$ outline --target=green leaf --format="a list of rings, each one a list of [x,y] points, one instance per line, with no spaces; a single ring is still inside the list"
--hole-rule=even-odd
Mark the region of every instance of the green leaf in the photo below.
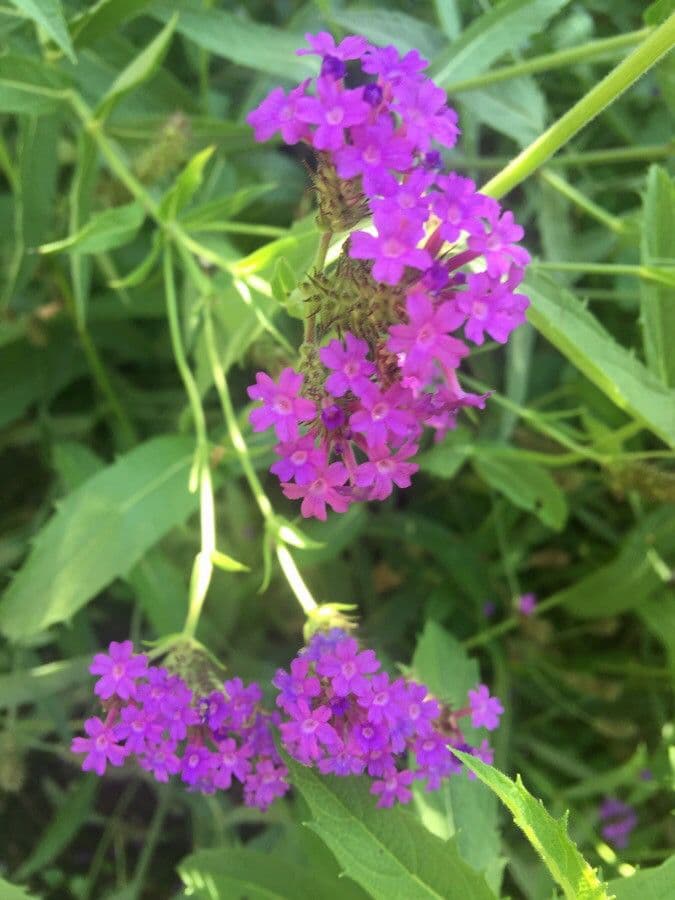
[[[155,547],[146,553],[127,575],[126,580],[132,588],[140,606],[158,637],[179,632],[186,618],[188,602],[188,588],[183,570],[159,548]]]
[[[209,146],[195,154],[184,167],[162,199],[160,206],[160,210],[163,215],[174,218],[192,199],[202,183],[205,166],[213,154],[215,147]]]
[[[231,572],[246,572],[250,571],[250,567],[238,561],[229,555],[219,551],[214,550],[211,555],[211,560],[213,564],[224,571]]]
[[[473,465],[480,477],[494,489],[505,496],[517,507],[536,514],[544,524],[556,530],[561,530],[566,522],[567,514],[567,503],[563,493],[547,470],[537,464],[519,459],[515,453],[512,457],[500,456],[489,447],[476,445]]]
[[[645,24],[649,26],[656,26],[661,24],[671,15],[675,12],[675,0],[656,0],[652,2],[643,13],[643,20]]]
[[[649,369],[666,385],[675,388],[675,356],[672,351],[675,340],[675,288],[640,279],[641,317],[645,354]],[[652,166],[649,171],[644,199],[641,246],[641,261],[645,266],[658,261],[675,258],[675,185],[666,170],[657,166]]]
[[[182,861],[178,868],[178,872],[191,896],[208,900],[219,898],[230,900],[295,900],[302,897],[331,900],[339,895],[339,887],[313,868],[310,860],[302,866],[288,860],[279,852],[262,852],[247,848],[224,847],[217,849],[201,850],[192,854]]]
[[[90,46],[109,34],[114,32],[119,25],[127,23],[143,12],[153,0],[98,0],[100,1],[70,21],[73,43],[76,48]]]
[[[440,790],[429,793],[421,789],[415,791],[415,803],[421,820],[429,830],[446,840],[456,835],[457,846],[463,859],[476,870],[484,874],[489,885],[495,892],[499,891],[503,863],[500,859],[500,840],[497,802],[487,787],[478,781],[462,777],[445,779]],[[417,643],[412,663],[414,676],[428,687],[431,693],[457,709],[466,705],[468,691],[480,681],[478,663],[470,658],[457,640],[433,621],[428,620]],[[472,738],[471,729],[466,729],[467,738]]]
[[[135,448],[89,480],[58,505],[56,513],[39,533],[27,560],[10,585],[0,606],[0,631],[15,641],[25,640],[56,623],[65,621],[115,578],[126,575],[144,553],[174,526],[183,522],[197,506],[197,497],[188,491],[188,478],[193,456],[191,439],[172,435],[154,438]]]
[[[653,868],[639,870],[630,877],[614,879],[608,883],[608,891],[614,895],[615,900],[672,900],[673,890],[675,883],[675,855],[661,865]]]
[[[507,84],[495,84],[483,89],[471,91],[466,97],[466,105],[470,112],[488,127],[512,138],[523,148],[537,138],[545,128],[546,105],[544,96],[534,80],[528,76],[509,80]]]
[[[27,703],[32,703],[89,682],[88,668],[91,662],[91,657],[87,656],[68,660],[49,663],[29,669],[17,670],[7,674],[0,675],[0,709]]]
[[[416,48],[425,58],[433,57],[443,41],[436,27],[390,7],[375,6],[367,9],[349,8],[345,10],[336,9],[331,18],[344,27],[349,33],[363,35],[378,46],[394,45],[402,54]]]
[[[408,811],[397,809],[378,809],[364,779],[320,776],[312,769],[288,759],[292,782],[310,806],[312,820],[306,824],[315,831],[335,855],[347,875],[359,884],[376,900],[480,900],[495,899],[483,878],[463,862],[453,841],[445,842],[425,829]]]
[[[9,0],[14,6],[29,17],[47,33],[72,61],[76,61],[75,54],[64,16],[61,0]]]
[[[247,186],[229,195],[222,196],[215,200],[196,206],[181,217],[181,221],[188,230],[200,230],[205,226],[217,221],[229,220],[256,200],[272,191],[277,186],[272,183]]]
[[[663,578],[655,561],[655,552],[668,560],[675,552],[675,518],[670,507],[662,507],[643,519],[641,523],[629,533],[616,557],[610,562],[602,566],[596,566],[591,573],[569,587],[555,593],[551,599],[565,607],[580,618],[596,618],[614,615],[642,605],[663,588]]]
[[[432,77],[440,86],[445,87],[456,81],[475,76],[487,70],[491,64],[505,54],[519,49],[533,35],[542,31],[552,17],[567,4],[570,0],[505,0],[474,20],[456,41],[433,62]]]
[[[39,249],[41,254],[49,254],[68,250],[83,254],[88,253],[100,253],[123,246],[133,240],[138,232],[145,218],[145,211],[138,201],[108,209],[95,215],[76,233],[58,241],[42,245]]]
[[[38,900],[37,896],[33,894],[30,894],[22,888],[12,884],[0,876],[0,894],[4,900]]]
[[[471,771],[496,794],[512,814],[516,825],[520,828],[546,865],[568,900],[611,900],[597,874],[581,855],[567,833],[567,816],[558,821],[549,815],[540,800],[535,799],[526,789],[518,775],[515,782],[496,769],[485,764],[469,754],[457,752],[458,756]]]
[[[451,479],[460,470],[463,465],[473,454],[475,447],[470,434],[467,429],[460,426],[456,430],[449,433],[445,439],[420,455],[417,460],[421,470],[440,478]]]
[[[32,852],[15,873],[15,877],[22,880],[45,868],[64,850],[87,821],[93,810],[96,792],[98,787],[98,779],[90,776],[77,781],[60,804],[53,817]]]
[[[152,76],[160,66],[169,47],[178,19],[178,14],[174,13],[166,24],[151,42],[119,73],[99,104],[96,110],[96,118],[105,119],[119,99]]]
[[[68,87],[68,83],[61,74],[32,58],[9,54],[0,56],[0,113],[25,113],[36,116],[55,112],[62,107],[66,100],[65,94],[60,94]],[[56,163],[56,155],[52,155]]]
[[[296,57],[295,50],[303,45],[303,38],[299,35],[257,23],[223,9],[205,9],[199,0],[180,0],[172,2],[165,1],[153,4],[151,13],[165,22],[175,11],[180,14],[176,30],[198,46],[217,56],[247,67],[287,80],[301,80],[316,74],[316,67],[309,57]]]
[[[106,466],[105,463],[88,446],[72,441],[67,441],[56,445],[53,451],[52,464],[63,486],[65,493],[70,493]]]
[[[528,319],[545,337],[620,408],[642,423],[670,445],[675,447],[675,391],[668,389],[628,350],[617,343],[598,321],[575,296],[541,273],[531,273],[527,276],[525,291],[529,296],[532,304],[528,311]]]

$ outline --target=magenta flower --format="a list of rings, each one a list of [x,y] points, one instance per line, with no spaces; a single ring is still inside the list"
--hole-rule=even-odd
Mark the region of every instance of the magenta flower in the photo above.
[[[604,838],[616,848],[623,849],[628,846],[630,836],[638,821],[634,808],[616,798],[608,797],[600,804],[599,813],[600,820],[604,823],[601,832]]]
[[[333,339],[319,351],[321,362],[332,371],[326,380],[325,387],[332,394],[337,397],[344,395],[347,391],[352,391],[356,396],[360,396],[370,383],[370,378],[375,371],[375,365],[365,358],[369,348],[365,341],[348,332],[344,335],[345,346],[338,339]]]
[[[270,471],[282,481],[289,481],[293,479],[299,484],[309,484],[316,476],[317,470],[321,468],[325,461],[325,451],[316,447],[314,439],[311,435],[306,435],[295,440],[277,445],[274,450],[280,458],[270,466]]]
[[[503,283],[490,277],[487,272],[468,275],[467,290],[456,295],[455,308],[467,319],[464,328],[465,336],[478,345],[484,343],[484,333],[501,343],[506,343],[511,332],[526,320],[525,312],[529,305],[529,299],[524,295],[512,293],[513,279]]]
[[[282,489],[286,497],[290,499],[302,499],[301,513],[304,518],[313,517],[325,521],[327,517],[326,505],[330,506],[335,512],[345,512],[350,504],[350,498],[336,489],[345,484],[349,474],[343,463],[339,462],[328,464],[324,461],[323,467],[318,468],[313,481],[307,484],[282,483]]]
[[[342,88],[338,82],[330,78],[320,77],[316,80],[317,88],[317,96],[299,98],[297,108],[297,116],[303,122],[314,124],[318,127],[311,138],[315,149],[336,151],[344,145],[344,128],[364,123],[368,118],[372,108],[363,98],[363,89],[350,90]]]
[[[295,707],[300,699],[309,700],[319,695],[321,691],[319,679],[315,676],[308,674],[310,661],[306,656],[295,658],[291,663],[290,674],[279,668],[271,682],[280,692],[276,699],[277,705],[289,712]]]
[[[320,706],[312,710],[306,701],[300,699],[294,712],[294,721],[280,724],[280,730],[285,744],[291,748],[294,756],[300,761],[306,764],[324,755],[321,745],[337,748],[340,744],[339,736],[335,730],[328,722],[332,714],[330,707],[326,706]]]
[[[274,88],[255,110],[251,111],[246,118],[247,123],[253,127],[256,141],[266,141],[279,130],[286,144],[292,145],[310,137],[310,131],[306,123],[297,118],[298,101],[304,96],[308,82],[306,80],[287,95],[281,87]]]
[[[518,600],[518,611],[525,616],[531,616],[535,610],[537,602],[537,596],[533,593],[525,593]]]
[[[149,745],[157,744],[161,741],[163,730],[163,724],[155,719],[153,715],[143,708],[130,703],[120,711],[120,720],[114,728],[116,739],[125,741],[125,749],[133,753],[139,754],[144,752]]]
[[[288,790],[289,786],[286,778],[288,771],[285,766],[270,759],[263,759],[256,764],[254,773],[248,776],[246,780],[244,797],[246,805],[258,807],[264,813],[276,798],[284,795]]]
[[[311,49],[298,49],[295,54],[299,56],[309,55],[330,56],[342,61],[360,58],[370,47],[365,38],[358,36],[346,36],[337,46],[332,35],[327,32],[320,32],[315,35],[306,32],[305,38]]]
[[[213,777],[214,785],[217,789],[226,790],[230,788],[233,776],[243,784],[252,767],[249,758],[253,752],[252,748],[245,744],[238,748],[236,742],[232,737],[219,743],[215,755],[215,769]]]
[[[402,686],[402,681],[391,682],[388,673],[379,673],[370,680],[370,690],[367,694],[363,694],[358,697],[358,703],[366,709],[369,721],[376,724],[395,721],[399,714],[398,703]]]
[[[495,279],[508,274],[513,264],[520,267],[526,266],[530,261],[530,255],[524,248],[517,245],[518,241],[522,239],[524,232],[523,228],[514,221],[513,213],[505,210],[499,218],[499,205],[495,201],[490,218],[490,230],[472,234],[468,241],[468,249],[485,257],[487,274]]]
[[[319,760],[317,764],[319,771],[323,774],[334,774],[342,777],[363,774],[366,767],[366,762],[364,758],[355,754],[349,749],[343,746],[341,749],[332,752],[332,754]]]
[[[145,675],[147,668],[147,657],[143,655],[134,655],[132,642],[128,640],[120,643],[112,641],[109,646],[108,654],[99,653],[95,655],[89,669],[90,673],[102,676],[95,685],[94,692],[100,697],[107,700],[114,695],[125,700],[136,697],[136,681]]]
[[[420,469],[416,463],[405,462],[409,457],[414,456],[418,449],[418,445],[411,443],[406,443],[397,452],[392,452],[385,446],[375,448],[370,452],[369,460],[358,467],[357,484],[362,487],[370,487],[368,499],[373,500],[383,500],[392,494],[394,484],[401,488],[409,487],[411,483],[411,476]]]
[[[414,81],[409,79],[403,81],[394,87],[395,100],[391,108],[400,114],[404,124],[405,135],[419,150],[428,151],[432,138],[447,147],[453,147],[459,134],[457,114],[446,105],[446,92],[427,79]]]
[[[382,80],[394,84],[399,84],[403,79],[415,80],[424,69],[429,65],[428,61],[421,56],[417,50],[411,50],[402,57],[394,46],[390,45],[383,48],[370,47],[366,52],[361,66],[366,73],[379,75]]]
[[[366,650],[359,653],[357,641],[351,638],[346,638],[337,645],[332,652],[322,657],[317,666],[317,672],[330,678],[334,693],[339,697],[344,697],[350,694],[359,695],[368,690],[369,686],[368,680],[365,676],[374,672],[381,666],[373,650]]]
[[[281,372],[277,384],[266,373],[258,372],[256,376],[256,384],[247,388],[249,397],[263,402],[263,407],[252,410],[249,417],[254,431],[262,431],[274,426],[280,441],[292,442],[298,435],[298,422],[312,420],[316,414],[316,407],[313,402],[300,396],[300,392],[304,379],[303,375],[296,373],[292,368],[288,367]]]
[[[96,716],[85,720],[84,729],[88,737],[75,737],[71,744],[71,752],[87,754],[82,764],[82,771],[93,771],[100,776],[104,774],[108,763],[114,766],[121,766],[130,751],[125,747],[120,746],[114,728],[107,725]]]
[[[492,765],[494,761],[494,751],[490,746],[487,740],[483,738],[481,744],[471,750],[473,756],[474,756],[483,762],[488,765]],[[474,773],[467,773],[469,778],[475,777]]]
[[[390,335],[387,345],[388,349],[401,355],[399,358],[403,374],[414,374],[423,381],[430,376],[433,360],[437,359],[448,368],[453,369],[458,367],[462,358],[468,355],[469,350],[461,341],[448,335],[462,324],[465,316],[456,310],[451,302],[444,302],[435,307],[427,294],[420,290],[410,290],[406,298],[407,324],[393,325],[389,331]]]
[[[382,780],[376,781],[372,784],[370,792],[379,797],[377,806],[383,808],[392,807],[396,801],[405,804],[409,802],[412,797],[410,786],[415,777],[414,773],[409,770],[405,770],[394,773]]]
[[[479,684],[475,690],[469,690],[468,694],[471,713],[471,723],[474,728],[480,727],[484,727],[491,731],[498,727],[500,717],[504,711],[504,709],[499,699],[491,696],[488,687],[483,684]]]
[[[223,726],[228,714],[228,702],[221,691],[213,691],[206,697],[202,698],[199,705],[199,711],[201,719],[205,722],[212,731],[217,731]]]
[[[416,248],[423,235],[423,228],[418,218],[402,213],[391,216],[384,215],[382,209],[375,220],[378,232],[376,236],[363,231],[353,232],[350,239],[349,254],[354,259],[374,259],[372,274],[376,280],[386,284],[397,284],[403,275],[406,267],[424,270],[431,265],[431,258],[427,250]]]
[[[163,740],[159,745],[147,748],[144,754],[138,758],[139,765],[145,770],[151,772],[156,780],[163,783],[167,783],[170,776],[178,773],[181,768],[181,761],[175,752],[175,743]]]
[[[402,183],[390,175],[383,183],[384,199],[375,199],[371,201],[371,209],[380,221],[400,212],[412,218],[416,218],[422,223],[426,222],[429,214],[429,205],[433,195],[425,193],[433,182],[434,174],[419,168],[413,170]]]
[[[193,786],[207,779],[210,775],[216,763],[215,755],[207,748],[201,744],[189,743],[186,747],[182,761],[181,772],[181,778],[184,782]]]
[[[410,144],[404,139],[394,133],[394,126],[390,119],[382,118],[373,124],[354,127],[350,132],[351,144],[343,147],[334,154],[338,174],[344,178],[352,178],[358,175],[362,175],[364,191],[369,197],[386,192],[389,183],[388,169],[405,170],[412,164],[412,152]]]
[[[433,211],[442,221],[440,233],[444,240],[453,243],[460,237],[462,231],[468,231],[472,232],[483,231],[480,216],[485,206],[485,198],[476,192],[476,185],[471,179],[462,177],[454,173],[437,176],[436,184],[442,191],[433,194]]]
[[[350,427],[356,432],[364,434],[368,447],[380,447],[386,444],[390,432],[398,437],[407,438],[415,432],[415,419],[410,411],[402,408],[401,402],[406,393],[395,385],[382,394],[374,385],[362,394],[359,409],[350,417]]]

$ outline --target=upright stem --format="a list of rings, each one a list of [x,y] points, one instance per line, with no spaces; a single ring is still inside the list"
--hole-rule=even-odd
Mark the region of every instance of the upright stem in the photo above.
[[[576,134],[636,81],[675,45],[675,12],[663,24],[650,33],[646,39],[625,59],[597,84],[577,103],[528,147],[521,152],[482,188],[482,192],[498,199],[511,190],[527,178]]]

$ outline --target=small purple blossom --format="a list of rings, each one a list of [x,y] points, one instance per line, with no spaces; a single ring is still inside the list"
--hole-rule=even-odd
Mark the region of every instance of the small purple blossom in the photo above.
[[[102,721],[97,716],[85,720],[84,727],[87,737],[75,737],[71,744],[71,752],[79,754],[86,754],[82,767],[83,771],[93,771],[100,776],[104,774],[108,763],[114,766],[121,766],[129,752],[127,748],[119,745],[115,729]]]
[[[316,666],[318,674],[329,677],[334,693],[339,697],[343,697],[349,694],[359,695],[367,691],[369,684],[368,680],[365,676],[376,671],[381,666],[373,650],[358,652],[358,644],[356,640],[351,638],[346,638],[337,645],[332,653],[325,654]]]
[[[400,281],[406,267],[423,270],[431,266],[431,258],[427,250],[416,247],[423,234],[419,220],[402,212],[392,216],[378,215],[375,221],[378,231],[376,236],[363,231],[352,232],[350,242],[349,253],[352,258],[374,260],[372,274],[375,279],[386,284],[395,285]]]
[[[347,496],[339,492],[339,488],[347,481],[348,472],[343,463],[337,462],[327,464],[324,458],[323,464],[317,467],[312,481],[306,484],[282,483],[282,488],[285,496],[290,499],[302,499],[301,510],[303,517],[314,517],[323,521],[327,519],[326,505],[330,507],[337,512],[345,512],[351,502]]]
[[[374,782],[371,788],[371,793],[379,797],[377,807],[392,807],[396,801],[404,804],[408,803],[412,797],[412,793],[410,787],[415,777],[413,772],[409,770],[404,770],[392,774],[384,779]]]
[[[633,807],[615,798],[607,797],[600,806],[598,812],[602,825],[601,833],[606,840],[618,849],[623,849],[628,846],[631,834],[638,822],[637,815]]]
[[[329,344],[319,350],[321,362],[332,371],[325,383],[326,389],[336,397],[343,396],[348,390],[358,396],[370,386],[370,378],[375,371],[375,365],[365,358],[369,348],[366,342],[347,331],[344,337],[344,343],[336,339],[331,340]]]
[[[259,141],[266,141],[279,130],[286,144],[292,145],[309,138],[310,132],[308,125],[297,117],[297,109],[299,100],[305,96],[307,82],[304,82],[287,95],[281,87],[274,88],[258,107],[247,115],[246,120],[254,129],[255,139]]]
[[[295,372],[290,368],[285,368],[281,373],[276,383],[265,373],[259,372],[256,376],[256,385],[248,388],[249,398],[263,401],[263,407],[251,410],[250,419],[254,431],[262,431],[274,426],[280,441],[293,441],[298,435],[298,423],[312,419],[316,414],[315,404],[299,395],[304,380],[302,375]]]
[[[297,105],[297,115],[300,121],[318,126],[312,137],[313,146],[317,149],[335,151],[340,149],[345,144],[345,128],[365,123],[372,108],[363,98],[363,89],[343,89],[339,82],[327,77],[319,77],[316,82],[317,86],[317,97],[306,96],[299,99]]]
[[[499,699],[490,695],[489,688],[483,684],[479,684],[475,690],[469,690],[468,693],[471,711],[471,723],[474,728],[480,727],[484,727],[491,731],[496,729],[499,724],[499,719],[504,711],[504,709]]]
[[[529,617],[534,613],[538,599],[534,593],[526,593],[518,598],[518,611],[524,616]]]
[[[299,484],[307,484],[314,480],[318,468],[322,465],[324,458],[324,452],[316,447],[314,440],[309,434],[295,440],[277,445],[274,450],[280,458],[270,466],[270,471],[278,476],[281,481],[289,481],[293,479]]]
[[[385,446],[375,448],[370,454],[369,460],[358,467],[357,484],[362,487],[370,487],[368,498],[372,500],[383,500],[392,494],[394,484],[403,489],[410,485],[412,475],[418,471],[419,465],[406,461],[417,452],[417,444],[407,443],[394,453]]]
[[[356,59],[364,55],[369,49],[369,45],[365,38],[358,36],[349,36],[345,38],[337,46],[332,35],[327,32],[320,32],[315,35],[309,33],[305,33],[305,39],[310,46],[310,49],[303,48],[296,51],[296,55],[300,56],[309,55],[318,55],[324,57],[332,57],[342,61]]]
[[[131,641],[118,642],[112,641],[109,646],[108,654],[96,653],[89,668],[90,673],[102,676],[95,685],[94,692],[102,699],[106,700],[114,696],[127,700],[134,697],[136,693],[136,681],[144,675],[147,669],[147,657],[143,655],[134,655],[133,650],[133,645]]]
[[[375,386],[369,386],[368,390],[363,392],[358,410],[350,417],[350,425],[353,431],[364,434],[369,447],[380,447],[386,444],[390,433],[402,438],[407,438],[415,433],[415,420],[411,412],[401,407],[400,400],[404,390],[394,385],[382,394]]]

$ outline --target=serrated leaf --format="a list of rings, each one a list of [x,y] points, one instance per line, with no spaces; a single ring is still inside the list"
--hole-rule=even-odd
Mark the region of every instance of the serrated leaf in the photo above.
[[[176,29],[186,38],[217,56],[247,67],[288,80],[301,80],[316,74],[316,67],[309,57],[296,57],[295,50],[304,44],[301,36],[252,21],[241,15],[236,15],[223,9],[205,9],[199,0],[181,0],[170,2],[165,1],[153,3],[152,14],[165,21],[176,12],[180,13]]]
[[[494,896],[481,876],[463,862],[453,841],[445,842],[425,829],[409,812],[399,809],[378,809],[365,779],[320,776],[312,769],[288,759],[292,783],[300,791],[310,808],[313,818],[306,824],[314,830],[334,854],[348,876],[358,883],[376,900],[487,900],[494,900]]]
[[[616,342],[595,317],[574,295],[543,274],[531,272],[527,277],[525,291],[532,301],[527,317],[537,330],[546,338],[621,409],[646,426],[670,445],[675,447],[675,392],[664,385],[628,350]]]
[[[173,435],[154,438],[137,447],[87,481],[61,503],[48,523],[42,528],[26,561],[8,588],[0,606],[0,631],[15,641],[25,640],[56,623],[65,621],[115,578],[126,575],[144,553],[175,525],[182,523],[197,506],[197,497],[188,491],[188,478],[193,456],[193,445],[190,439]]]
[[[649,368],[663,383],[671,387],[675,387],[675,355],[671,352],[675,339],[675,288],[640,279],[641,319],[646,360]],[[675,258],[675,185],[666,170],[658,166],[652,166],[648,172],[646,193],[644,197],[641,245],[641,261],[645,266],[655,261]]]
[[[139,202],[133,202],[128,204],[107,209],[95,215],[77,232],[61,240],[42,245],[39,249],[41,254],[48,254],[65,251],[75,251],[80,254],[100,253],[120,247],[132,241],[138,232],[145,218],[145,211]]]
[[[309,859],[303,867],[286,859],[278,852],[263,853],[249,848],[224,847],[220,849],[201,850],[192,854],[182,861],[178,868],[179,874],[191,896],[212,900],[219,898],[230,900],[295,900],[302,897],[311,897],[317,900],[332,900],[339,891],[338,883],[334,884],[320,872],[313,869]]]
[[[491,448],[476,445],[473,461],[473,465],[480,477],[495,490],[507,497],[515,506],[536,514],[544,524],[556,530],[563,529],[567,516],[567,503],[563,493],[547,470],[536,464],[518,458],[516,454],[507,458],[498,455]]]
[[[505,0],[474,20],[456,41],[433,62],[432,77],[442,87],[451,86],[451,82],[466,79],[486,71],[492,63],[505,53],[519,49],[529,37],[542,31],[551,18],[567,4],[570,0]]]
[[[567,900],[610,900],[610,896],[595,871],[582,856],[568,835],[566,816],[557,821],[548,813],[542,803],[529,793],[518,776],[515,782],[499,771],[469,754],[457,752],[458,756],[471,771],[496,794],[512,814],[516,825],[520,828],[546,865],[557,884],[561,887]]]
[[[501,879],[500,841],[497,802],[487,787],[478,781],[471,781],[463,776],[446,779],[439,790],[429,793],[422,789],[414,791],[415,804],[421,820],[429,830],[446,840],[456,835],[457,846],[463,859],[476,870],[483,873],[490,887],[498,893]],[[470,658],[457,640],[432,620],[428,620],[417,643],[412,663],[414,677],[427,686],[432,694],[458,709],[466,705],[468,691],[480,681],[478,663]],[[466,737],[472,739],[471,729],[466,729]]]
[[[608,884],[608,891],[614,895],[615,900],[672,900],[675,883],[675,855],[658,867],[639,870],[631,876],[612,880]]]
[[[45,31],[74,63],[76,58],[60,0],[9,0],[13,5],[39,25]]]
[[[178,19],[178,13],[173,13],[166,24],[151,42],[119,73],[98,105],[95,114],[97,118],[105,119],[119,99],[152,76],[160,66],[169,47]]]

